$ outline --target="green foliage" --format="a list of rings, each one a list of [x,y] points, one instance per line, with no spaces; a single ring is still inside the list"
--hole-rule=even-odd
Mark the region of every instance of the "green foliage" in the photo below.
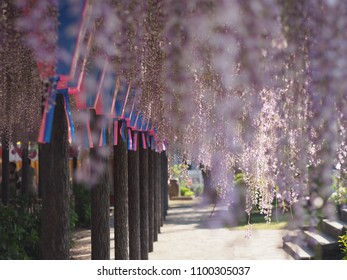
[[[190,192],[190,189],[186,187],[182,187],[181,189],[180,187],[180,192],[181,196],[185,196],[186,192]]]
[[[237,173],[236,173],[234,178],[234,182],[236,186],[246,186],[246,182],[245,182],[243,173],[241,172]]]
[[[347,188],[345,184],[345,180],[339,178],[335,176],[333,178],[333,184],[332,186],[333,192],[329,199],[329,200],[337,205],[342,205],[347,204]]]
[[[74,206],[75,211],[74,211],[77,216],[77,218],[75,221],[75,225],[79,227],[84,227],[89,228],[91,225],[91,199],[90,190],[89,190],[82,185],[77,184],[73,186],[73,190],[75,201],[75,208]],[[71,217],[74,218],[76,217]]]
[[[173,165],[170,169],[172,178],[178,179],[179,187],[180,187],[181,195],[184,195],[182,194],[182,190],[183,188],[183,193],[187,187],[187,170],[188,166],[186,164],[182,163],[181,164]]]
[[[196,194],[187,187],[185,187],[180,189],[181,196],[187,196],[185,197],[189,196],[193,196]]]
[[[189,190],[190,191],[186,191],[184,195],[184,196],[188,197],[195,196],[195,193],[193,191]]]
[[[239,230],[247,230],[249,226],[249,223],[252,224],[252,229],[255,230],[267,230],[284,229],[286,228],[288,224],[288,220],[290,220],[290,215],[287,213],[283,213],[278,215],[278,217],[269,223],[264,219],[264,215],[259,212],[259,210],[253,210],[250,215],[247,219],[239,219],[237,225],[238,226],[232,227],[233,231],[234,229]],[[274,209],[275,213],[276,209]]]
[[[246,190],[250,188],[249,187],[245,179],[245,177],[244,173],[240,172],[239,172],[235,174],[234,179],[234,184],[239,196],[239,202],[241,205],[242,209],[246,208],[245,207],[246,201]]]
[[[347,260],[347,233],[341,236],[339,236],[339,240],[338,240],[340,248],[341,251],[343,256],[343,260]]]
[[[180,185],[179,184],[180,189],[189,189],[188,186],[187,182],[183,180],[181,180]]]
[[[194,188],[194,193],[196,197],[201,196],[203,192],[203,186],[202,185],[198,185],[198,186]]]
[[[20,260],[27,259],[41,259],[40,250],[40,221],[41,205],[35,204],[32,199],[25,196],[18,196],[17,198],[13,199],[8,206],[0,205],[0,259],[16,259]]]
[[[189,188],[188,187],[187,178],[188,172],[187,174],[188,167],[186,164],[182,163],[180,164],[178,164],[171,167],[171,176],[177,179],[178,179],[179,183],[180,192],[181,196],[193,196],[196,194]]]
[[[182,163],[181,164],[173,165],[170,169],[172,177],[176,178],[181,179],[184,174],[187,170],[188,166],[186,164]]]

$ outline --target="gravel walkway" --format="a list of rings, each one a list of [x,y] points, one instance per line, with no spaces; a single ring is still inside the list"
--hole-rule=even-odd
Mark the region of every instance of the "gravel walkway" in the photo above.
[[[218,206],[210,217],[212,207],[200,207],[196,201],[170,201],[170,208],[165,222],[158,237],[158,242],[154,242],[154,251],[149,254],[149,260],[172,260],[176,259],[191,260],[199,259],[254,260],[261,260],[292,259],[282,248],[282,238],[285,234],[285,230],[254,230],[251,239],[246,239],[244,230],[233,230],[224,226],[221,220],[225,219],[226,208],[222,206]],[[90,259],[90,230],[78,230],[73,234],[74,246],[71,250],[71,259]],[[114,255],[114,243],[113,236],[114,230],[111,218],[111,259]]]
[[[193,260],[204,259],[245,260],[259,260],[292,259],[282,248],[282,238],[285,234],[285,230],[253,230],[251,239],[246,239],[244,230],[233,230],[222,225],[226,220],[227,209],[222,206],[217,207],[211,216],[212,207],[202,207],[184,204],[177,202],[172,203],[168,213],[167,219],[158,236],[158,242],[154,242],[154,251],[148,255],[151,260],[160,259],[182,259]]]

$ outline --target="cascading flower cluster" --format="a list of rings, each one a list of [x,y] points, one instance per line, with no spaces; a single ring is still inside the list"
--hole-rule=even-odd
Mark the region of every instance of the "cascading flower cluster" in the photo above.
[[[116,72],[128,80],[132,80],[141,93],[137,106],[146,117],[151,119],[160,136],[170,142],[170,152],[179,151],[184,157],[209,167],[216,186],[224,198],[228,198],[233,189],[234,168],[242,170],[248,186],[246,211],[250,213],[253,204],[258,204],[267,221],[271,221],[272,202],[278,195],[291,206],[295,203],[298,224],[302,223],[301,216],[307,197],[311,198],[311,212],[320,209],[327,210],[332,171],[335,165],[342,173],[346,171],[347,87],[347,32],[347,1],[331,0],[296,1],[286,0],[195,0],[189,1],[157,0],[139,1],[135,0],[101,1],[90,1],[94,5],[98,34],[94,42],[100,52],[109,57]],[[4,7],[0,21],[0,56],[6,60],[13,51],[7,48],[8,36],[4,33],[11,28],[4,15]],[[28,52],[39,58],[42,53],[46,58],[48,47],[29,42]],[[1,81],[16,76],[1,63]],[[5,82],[0,82],[0,100],[10,100],[11,96],[3,86]],[[46,26],[53,26],[56,18],[52,17]],[[36,19],[25,18],[27,26]],[[50,43],[54,35],[50,35],[46,41]],[[9,112],[4,107],[0,112]],[[6,127],[1,123],[1,132]],[[22,64],[17,60],[17,67]]]

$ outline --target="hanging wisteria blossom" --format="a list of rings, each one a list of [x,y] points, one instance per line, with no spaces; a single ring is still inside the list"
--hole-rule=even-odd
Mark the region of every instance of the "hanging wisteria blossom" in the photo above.
[[[315,0],[310,1],[272,0],[194,0],[190,1],[160,0],[139,1],[135,0],[91,1],[87,3],[92,7],[89,32],[95,35],[86,38],[91,41],[80,57],[86,65],[86,77],[92,76],[96,68],[102,71],[106,59],[116,74],[118,83],[127,82],[138,94],[137,99],[128,98],[134,109],[155,127],[160,138],[169,141],[169,153],[178,153],[186,159],[200,163],[212,172],[213,183],[221,197],[230,203],[234,188],[234,173],[237,168],[244,174],[247,201],[245,210],[249,215],[256,204],[267,221],[271,221],[274,200],[281,198],[287,209],[295,207],[296,221],[300,224],[304,222],[301,213],[307,197],[311,198],[310,212],[314,216],[318,210],[331,215],[328,199],[331,193],[333,170],[335,166],[343,175],[346,171],[347,85],[347,1]],[[55,60],[57,17],[57,1],[31,0],[35,13],[26,13],[24,1],[4,0],[1,5],[0,24],[0,138],[11,140],[29,139],[37,133],[41,111],[42,83],[51,73],[49,67]],[[83,110],[77,119],[84,121],[86,114]],[[37,63],[47,70],[38,72]],[[79,1],[70,0],[72,6]],[[91,82],[87,86],[96,86]],[[39,24],[39,29],[33,30]]]

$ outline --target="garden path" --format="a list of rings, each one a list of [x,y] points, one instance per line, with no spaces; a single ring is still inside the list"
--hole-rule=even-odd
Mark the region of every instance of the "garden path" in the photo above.
[[[212,206],[202,206],[195,200],[193,201],[170,201],[170,207],[165,221],[160,234],[158,234],[158,242],[154,242],[154,251],[149,254],[149,260],[172,260],[176,259],[189,260],[205,259],[244,260],[271,260],[282,259],[280,260],[293,259],[282,248],[282,238],[285,234],[285,230],[253,230],[251,239],[246,239],[244,230],[237,230],[224,226],[228,212],[225,206],[221,205],[217,206],[211,217]],[[81,230],[74,233],[75,246],[71,251],[71,259],[90,259],[90,231],[86,230]],[[114,255],[114,239],[113,241],[114,229],[112,223],[113,218],[111,218],[111,259]]]
[[[225,223],[230,222],[227,207],[222,205],[216,207],[211,217],[212,206],[201,206],[197,204],[187,202],[171,201],[170,208],[165,222],[158,237],[158,242],[154,242],[154,251],[149,254],[149,259],[167,259],[171,260],[175,259],[192,260],[206,259],[243,260],[258,260],[293,259],[282,248],[282,238],[285,234],[285,230],[253,230],[251,239],[245,239],[245,230],[237,230],[224,226]]]

